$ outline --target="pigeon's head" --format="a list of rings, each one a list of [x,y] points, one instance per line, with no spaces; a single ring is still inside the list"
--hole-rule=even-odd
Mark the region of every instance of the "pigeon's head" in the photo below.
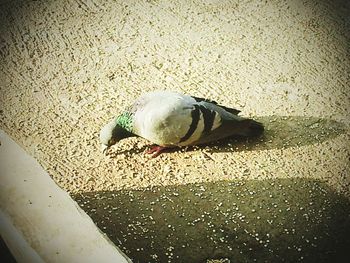
[[[104,152],[111,146],[117,143],[120,139],[119,137],[118,139],[118,129],[123,129],[117,125],[115,121],[111,121],[111,122],[107,124],[101,129],[100,134],[100,139],[102,151]]]
[[[107,149],[121,140],[128,137],[133,136],[135,136],[124,127],[123,126],[123,122],[119,121],[124,119],[119,116],[118,117],[107,124],[101,129],[100,134],[100,138],[101,146],[103,153],[106,153]]]

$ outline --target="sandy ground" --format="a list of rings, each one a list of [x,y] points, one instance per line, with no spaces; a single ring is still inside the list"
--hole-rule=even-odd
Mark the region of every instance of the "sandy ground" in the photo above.
[[[4,1],[0,6],[0,84],[0,126],[9,134],[47,170],[58,184],[78,200],[101,228],[137,262],[147,261],[162,262],[190,259],[194,262],[201,262],[209,258],[234,258],[241,262],[250,262],[259,256],[262,261],[305,260],[318,255],[325,258],[341,253],[333,246],[342,247],[345,235],[335,235],[349,229],[350,165],[350,92],[349,19],[350,5],[345,1],[334,1],[330,4],[319,1],[282,1],[278,3],[254,1],[124,1],[65,1]],[[99,149],[98,135],[100,128],[143,92],[156,89],[168,89],[206,97],[242,110],[242,114],[262,121],[266,127],[266,134],[258,141],[231,141],[200,148],[185,149],[151,159],[143,153],[150,143],[140,138],[128,139],[115,146],[108,157],[103,156]],[[205,201],[194,202],[196,208],[186,200],[195,199],[205,189]],[[165,202],[170,202],[173,209],[164,214]],[[243,225],[237,224],[234,218],[246,217]],[[273,210],[274,223],[264,207]],[[201,227],[188,224],[197,218]],[[255,234],[267,236],[262,242]],[[324,233],[329,233],[325,241],[309,241],[324,239]],[[252,191],[254,199],[244,197]],[[295,213],[305,208],[309,213]],[[303,234],[305,224],[310,231]],[[242,202],[238,209],[233,204]],[[278,215],[278,210],[289,211]]]

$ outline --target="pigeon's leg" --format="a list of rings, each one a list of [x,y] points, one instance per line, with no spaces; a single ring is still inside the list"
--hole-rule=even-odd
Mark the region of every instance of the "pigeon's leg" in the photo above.
[[[170,148],[161,146],[157,145],[154,145],[156,146],[151,146],[153,147],[149,150],[145,152],[148,154],[152,154],[152,156],[150,157],[154,158],[158,156],[162,153],[167,151]]]

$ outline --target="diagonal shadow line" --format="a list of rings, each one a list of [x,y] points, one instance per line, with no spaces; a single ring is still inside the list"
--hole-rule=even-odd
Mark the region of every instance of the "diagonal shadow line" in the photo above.
[[[109,237],[118,246],[136,262],[188,262],[203,263],[210,259],[228,258],[233,262],[254,262],[254,258],[261,262],[297,262],[301,259],[305,262],[348,262],[338,260],[349,257],[350,211],[350,203],[348,199],[338,194],[323,182],[301,178],[296,179],[280,179],[215,182],[174,186],[161,186],[139,190],[133,190],[84,192],[73,196],[94,221]]]
[[[292,116],[270,116],[265,116],[254,118],[265,126],[265,132],[259,137],[255,138],[240,138],[238,137],[225,139],[205,145],[191,147],[187,147],[185,151],[192,151],[205,148],[210,152],[227,152],[254,151],[278,149],[283,149],[298,146],[312,145],[317,143],[321,143],[325,141],[336,137],[347,132],[347,128],[345,124],[331,119],[320,118],[316,117]],[[143,147],[129,150],[124,150],[111,153],[112,158],[119,154],[125,153],[132,154],[139,154],[143,152],[147,149],[147,145]],[[178,152],[184,150],[181,148],[174,148],[173,151]]]

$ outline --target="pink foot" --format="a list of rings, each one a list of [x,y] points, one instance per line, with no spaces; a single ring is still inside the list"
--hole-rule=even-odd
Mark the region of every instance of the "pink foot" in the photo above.
[[[151,146],[153,147],[149,150],[145,152],[148,154],[152,154],[152,156],[150,157],[154,158],[158,156],[163,152],[164,152],[169,148],[165,147],[164,147],[156,145],[157,146]]]

